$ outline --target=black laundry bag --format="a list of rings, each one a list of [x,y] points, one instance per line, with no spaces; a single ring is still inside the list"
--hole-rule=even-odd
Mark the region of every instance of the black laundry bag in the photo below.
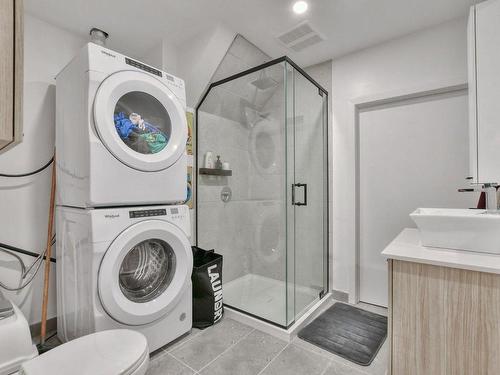
[[[204,329],[218,322],[223,317],[222,275],[222,269],[223,259],[222,255],[218,254],[213,250],[205,250],[193,245],[192,249],[194,262],[192,276],[193,298],[193,327]]]

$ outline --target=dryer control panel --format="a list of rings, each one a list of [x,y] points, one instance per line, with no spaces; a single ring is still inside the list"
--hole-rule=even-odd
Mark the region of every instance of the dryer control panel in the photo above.
[[[125,60],[126,64],[133,66],[137,68],[145,71],[152,74],[156,75],[160,77],[164,77],[163,76],[162,72],[156,69],[137,61],[131,59],[126,57]]]

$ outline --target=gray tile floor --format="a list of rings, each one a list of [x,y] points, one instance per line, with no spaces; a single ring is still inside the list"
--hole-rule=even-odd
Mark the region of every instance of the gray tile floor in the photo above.
[[[371,365],[367,367],[359,366],[296,337],[289,343],[225,317],[220,323],[203,331],[194,328],[190,333],[168,346],[153,353],[147,375],[190,375],[194,374],[209,375],[282,375],[386,375],[388,348],[388,342],[386,341]],[[387,316],[387,309],[360,303],[358,307]],[[48,346],[56,346],[60,343],[56,336],[50,333],[47,342]],[[332,301],[321,310],[324,310],[336,301]]]
[[[192,374],[213,375],[282,375],[382,375],[386,374],[388,346],[386,341],[372,364],[367,367],[359,366],[344,359],[319,348],[298,338],[294,338],[290,343],[286,342],[225,317],[220,323],[202,331],[195,329],[189,334],[171,345],[159,350],[152,355],[149,369],[146,375],[188,375]]]

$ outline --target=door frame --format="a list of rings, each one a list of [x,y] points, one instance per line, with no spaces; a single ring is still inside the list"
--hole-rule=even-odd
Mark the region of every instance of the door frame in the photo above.
[[[348,303],[355,304],[360,303],[360,207],[360,120],[360,112],[364,110],[383,105],[393,104],[408,100],[422,98],[435,95],[460,92],[468,89],[468,85],[461,77],[442,81],[437,81],[410,88],[387,92],[383,92],[367,96],[358,97],[349,101],[349,118],[351,122],[350,126],[354,129],[354,155],[355,173],[354,177],[355,181],[354,214],[353,230],[354,236],[354,247],[349,264],[354,265],[349,277]]]

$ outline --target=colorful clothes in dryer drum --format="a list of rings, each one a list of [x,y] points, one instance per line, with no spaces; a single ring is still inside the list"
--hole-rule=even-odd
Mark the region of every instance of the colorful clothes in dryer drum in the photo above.
[[[132,113],[127,117],[124,112],[120,112],[114,115],[114,121],[116,130],[123,142],[135,151],[146,154],[152,154],[160,152],[165,147],[168,142],[168,137],[156,127],[144,121],[140,115],[136,113]]]
[[[145,133],[138,136],[143,139],[147,144],[150,150],[153,154],[158,152],[162,150],[165,146],[167,144],[167,140],[165,136],[161,132],[158,132],[154,133]]]

